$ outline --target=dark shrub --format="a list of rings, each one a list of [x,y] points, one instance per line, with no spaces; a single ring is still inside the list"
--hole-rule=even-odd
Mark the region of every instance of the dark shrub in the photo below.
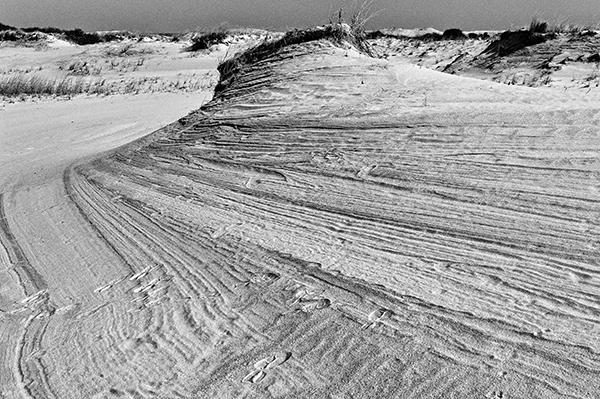
[[[499,39],[491,43],[481,54],[492,54],[498,56],[505,56],[526,47],[542,43],[555,37],[555,35],[545,35],[537,33],[534,33],[528,30],[523,30],[519,31],[506,31],[501,34]]]
[[[17,28],[7,25],[0,23],[0,31],[17,30]]]
[[[466,37],[462,31],[460,29],[452,28],[453,29],[448,29],[444,31],[442,35],[442,39],[449,40],[457,40],[466,39]]]
[[[104,42],[120,41],[124,39],[126,37],[123,35],[118,33],[114,33],[110,32],[111,33],[106,33],[100,36],[100,39]]]
[[[488,32],[484,32],[479,34],[471,32],[471,33],[468,34],[468,38],[470,39],[483,40],[487,39],[490,37]]]
[[[30,27],[28,28],[5,30],[8,32],[12,32],[12,33],[4,35],[0,40],[24,40],[31,41],[40,39],[38,32],[55,35],[62,35],[66,40],[76,44],[83,45],[94,44],[106,41],[117,40],[121,38],[114,35],[112,37],[108,33],[106,38],[94,32],[92,33],[85,33],[82,29],[64,30],[58,28],[48,27],[43,28],[35,27]],[[0,31],[5,31],[3,28],[8,26],[0,24]]]
[[[591,55],[586,58],[587,62],[592,62],[599,63],[600,61],[600,54],[596,53]]]
[[[368,39],[376,39],[384,37],[388,37],[390,35],[385,35],[384,33],[379,30],[374,30],[376,31],[370,31],[365,33],[365,38]]]
[[[102,42],[102,38],[96,33],[87,33],[80,29],[75,29],[73,30],[64,31],[65,39],[76,44],[83,45],[96,44]]]
[[[24,32],[16,30],[2,30],[4,31],[0,31],[0,42],[5,41],[18,41],[23,39],[25,35]]]
[[[39,32],[50,34],[62,34],[64,31],[60,29],[56,28],[48,27],[44,28],[34,27],[30,27],[28,28],[22,28],[21,30],[28,33]]]
[[[427,33],[421,36],[415,37],[416,40],[419,40],[427,42],[428,41],[437,41],[442,39],[442,35],[441,35],[437,33]]]

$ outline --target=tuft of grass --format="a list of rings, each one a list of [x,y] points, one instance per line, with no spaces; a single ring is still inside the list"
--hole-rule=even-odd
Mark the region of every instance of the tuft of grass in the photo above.
[[[518,71],[496,77],[493,81],[509,85],[513,85],[533,87],[549,86],[552,82],[551,72],[547,70],[537,70],[532,72]]]
[[[596,64],[594,68],[589,75],[584,78],[584,87],[591,88],[592,86],[599,87],[600,83],[600,64]]]
[[[546,33],[548,30],[548,23],[545,21],[540,20],[536,17],[533,17],[531,23],[530,22],[529,32],[534,33]]]
[[[592,26],[576,25],[567,23],[565,18],[557,18],[555,22],[551,23],[541,20],[536,17],[533,17],[531,22],[528,31],[532,33],[537,33],[542,34],[547,33],[558,34],[583,35],[588,35],[595,30]]]
[[[19,73],[0,78],[0,97],[9,98],[33,96],[72,96],[81,94],[94,95],[135,94],[162,92],[194,92],[208,89],[214,85],[213,78],[209,75],[197,75],[181,76],[174,80],[157,77],[148,77],[125,79],[114,81],[107,81],[106,79],[77,77],[66,77],[55,79],[40,75]]]
[[[104,55],[110,57],[129,57],[139,55],[145,55],[154,53],[154,50],[150,47],[146,47],[140,44],[132,42],[126,42],[110,46],[104,51]]]
[[[195,52],[201,50],[205,50],[209,48],[213,45],[223,43],[231,34],[227,31],[218,29],[208,32],[197,34],[191,37],[192,45],[186,48],[185,50],[191,52]]]
[[[481,54],[491,55],[499,57],[503,57],[527,47],[542,43],[553,38],[554,34],[548,34],[534,33],[527,30],[522,30],[518,31],[506,31],[501,34],[499,38],[491,43]]]
[[[0,96],[9,97],[16,97],[25,95],[50,96],[67,96],[85,93],[94,93],[99,94],[103,92],[102,87],[105,81],[97,81],[80,78],[73,78],[51,79],[43,76],[24,74],[16,74],[0,79]]]
[[[366,23],[383,11],[381,10],[373,11],[373,5],[376,0],[365,0],[352,15],[349,23],[352,34],[353,37],[360,42],[364,42],[366,39],[366,33],[365,29]]]
[[[71,63],[70,63],[67,69],[70,75],[80,76],[95,75],[100,75],[103,67],[98,66],[94,63],[86,61],[81,60],[77,60]]]
[[[348,41],[360,50],[371,56],[375,56],[373,48],[368,44],[367,40],[373,38],[372,34],[366,31],[366,23],[383,11],[381,10],[374,11],[373,6],[376,0],[365,0],[358,7],[356,2],[348,23],[344,17],[344,9],[340,8],[337,13],[337,21],[332,17],[329,18],[329,26],[339,28],[332,30],[333,37],[337,42]],[[349,27],[349,33],[344,29],[338,29],[347,27]]]

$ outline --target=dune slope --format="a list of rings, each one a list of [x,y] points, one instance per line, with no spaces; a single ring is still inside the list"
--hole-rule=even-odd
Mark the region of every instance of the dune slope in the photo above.
[[[7,397],[56,398],[166,397],[171,398],[303,397],[502,398],[592,398],[600,389],[600,267],[598,263],[600,223],[600,176],[597,99],[556,91],[504,86],[369,58],[353,50],[319,41],[286,47],[267,58],[242,67],[210,104],[161,130],[84,165],[64,170],[62,185],[69,204],[41,213],[34,193],[22,192],[13,197],[10,214],[0,207],[0,258],[17,277],[4,295],[2,335],[10,336],[3,376],[11,375],[16,388]],[[75,244],[78,248],[67,256],[47,242],[50,238]],[[59,258],[61,267],[45,268],[49,258]],[[7,335],[11,326],[23,332],[20,336]]]

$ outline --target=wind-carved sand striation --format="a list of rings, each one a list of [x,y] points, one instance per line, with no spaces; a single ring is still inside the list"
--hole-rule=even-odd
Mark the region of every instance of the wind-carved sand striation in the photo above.
[[[68,285],[78,270],[74,263],[62,270],[46,270],[35,243],[22,250],[48,285],[47,294],[53,309],[73,304],[69,309],[7,320],[26,324],[24,336],[15,343],[13,374],[20,389],[7,397],[60,398],[137,398],[330,397],[591,398],[600,390],[600,273],[598,261],[600,233],[598,99],[572,97],[558,91],[546,91],[543,99],[535,89],[499,85],[370,58],[355,51],[319,41],[286,47],[241,69],[207,106],[155,133],[83,165],[65,170],[63,183],[72,216],[89,246],[80,252],[102,254],[101,260],[81,271],[86,278]],[[24,216],[15,214],[2,228],[2,244],[15,254],[14,225],[23,230]]]

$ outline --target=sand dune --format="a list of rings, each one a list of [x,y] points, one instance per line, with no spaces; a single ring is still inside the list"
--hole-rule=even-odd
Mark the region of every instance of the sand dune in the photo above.
[[[600,278],[598,261],[600,226],[599,98],[597,94],[510,86],[423,69],[394,58],[388,61],[368,57],[355,50],[320,41],[286,47],[267,58],[245,66],[208,104],[150,135],[85,162],[80,159],[143,135],[141,127],[126,135],[130,119],[118,118],[123,128],[95,134],[78,150],[55,157],[40,152],[36,162],[52,171],[32,180],[28,153],[12,144],[11,161],[2,165],[0,206],[1,326],[2,347],[1,394],[9,398],[236,398],[240,397],[317,398],[593,398],[600,389]]]

